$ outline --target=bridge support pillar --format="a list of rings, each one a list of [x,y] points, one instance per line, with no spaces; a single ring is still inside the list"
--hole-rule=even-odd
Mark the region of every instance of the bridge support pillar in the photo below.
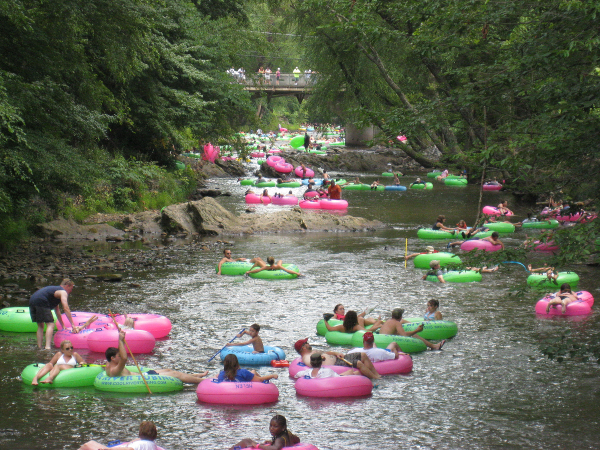
[[[372,126],[367,127],[359,129],[352,124],[346,124],[345,129],[345,144],[348,146],[365,146],[367,141],[373,140],[380,132],[379,128]]]

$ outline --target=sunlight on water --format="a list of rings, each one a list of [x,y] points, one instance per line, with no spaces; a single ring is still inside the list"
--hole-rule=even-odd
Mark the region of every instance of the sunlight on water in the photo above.
[[[329,350],[324,338],[315,334],[315,323],[338,302],[350,309],[376,308],[373,314],[388,317],[393,307],[404,307],[407,316],[421,316],[428,298],[439,298],[444,317],[458,323],[459,333],[439,352],[413,354],[414,370],[410,375],[383,377],[370,398],[338,401],[298,398],[286,369],[260,368],[261,373],[277,372],[280,397],[276,404],[250,408],[209,406],[197,402],[194,386],[187,386],[182,393],[132,396],[99,392],[92,389],[34,389],[21,383],[19,376],[22,366],[50,355],[34,351],[34,336],[2,333],[0,356],[2,371],[0,391],[5,407],[0,423],[0,447],[70,449],[91,438],[103,442],[135,436],[140,420],[155,420],[159,430],[158,443],[168,449],[226,449],[245,436],[264,441],[269,438],[268,422],[275,413],[286,415],[291,431],[322,449],[471,448],[519,447],[594,447],[600,437],[596,365],[589,363],[558,363],[545,360],[537,347],[541,339],[572,328],[576,333],[597,333],[598,317],[596,313],[584,321],[540,320],[533,313],[533,305],[540,294],[509,295],[514,287],[524,287],[526,275],[522,267],[503,265],[498,273],[484,274],[482,283],[438,285],[421,281],[422,271],[404,267],[405,237],[409,252],[421,250],[426,244],[416,238],[416,226],[430,225],[438,214],[445,213],[451,222],[475,219],[478,191],[471,187],[455,190],[437,185],[433,191],[381,192],[351,192],[344,196],[351,204],[348,213],[381,220],[391,227],[375,233],[312,233],[288,235],[232,237],[234,257],[273,256],[298,265],[305,277],[294,280],[272,281],[216,276],[214,266],[221,256],[220,248],[202,252],[197,246],[173,245],[157,252],[152,270],[128,273],[123,283],[97,285],[95,289],[81,289],[72,295],[72,309],[102,312],[154,312],[168,316],[174,324],[170,336],[159,341],[153,354],[138,356],[140,364],[152,367],[170,367],[192,372],[207,370],[214,374],[222,367],[218,356],[209,364],[207,360],[241,330],[259,322],[264,343],[282,347],[290,361],[296,357],[292,343],[308,336],[316,349]],[[221,187],[234,193],[221,201],[238,212],[245,210],[242,188],[232,180],[211,180],[211,187]],[[575,268],[582,278],[581,288],[598,294],[597,269],[583,266]],[[505,239],[505,244],[517,245],[525,239],[523,231]],[[102,354],[81,352],[88,362],[102,362]],[[486,204],[495,204],[500,196],[496,193],[485,193]],[[257,212],[257,219],[273,207]],[[141,288],[127,287],[134,280]],[[441,250],[446,242],[433,242]]]

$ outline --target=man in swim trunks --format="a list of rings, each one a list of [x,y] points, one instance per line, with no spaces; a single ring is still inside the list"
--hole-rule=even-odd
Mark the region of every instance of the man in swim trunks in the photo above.
[[[242,261],[246,261],[246,258],[241,258],[233,259],[232,257],[232,253],[231,249],[224,249],[223,253],[224,257],[222,258],[218,264],[218,270],[217,274],[221,276],[221,267],[223,263],[228,262]]]
[[[402,319],[402,317],[404,310],[400,308],[395,308],[392,312],[392,317],[384,323],[379,332],[380,334],[391,335],[396,335],[412,337],[419,339],[425,343],[425,345],[433,350],[441,350],[446,341],[447,340],[443,340],[439,344],[434,344],[424,339],[416,334],[423,330],[423,324],[422,324],[412,331],[405,331],[403,327],[403,323],[410,323],[407,321]]]
[[[337,200],[341,199],[341,188],[340,186],[336,184],[335,180],[332,180],[330,185],[328,188],[328,194],[330,199],[337,199]]]
[[[110,347],[106,350],[105,354],[107,361],[105,369],[106,375],[111,377],[126,376],[139,376],[139,374],[128,370],[125,366],[127,362],[127,353],[125,347],[125,339],[126,335],[125,331],[120,331],[118,348]],[[192,374],[187,374],[170,369],[160,369],[147,372],[150,375],[161,375],[174,377],[179,379],[185,383],[197,384],[201,382],[203,378],[209,373],[207,372]]]
[[[398,359],[399,355],[402,353],[398,343],[392,342],[384,349],[375,347],[374,334],[368,330],[363,336],[363,348],[355,348],[349,351],[347,355],[352,355],[356,353],[365,353],[369,359],[373,362]]]
[[[54,328],[54,319],[51,311],[54,309],[58,320],[62,328],[65,328],[60,310],[61,305],[71,325],[73,333],[78,333],[80,329],[75,326],[68,304],[68,297],[75,285],[69,278],[64,278],[59,286],[47,286],[36,291],[31,297],[29,301],[30,314],[32,322],[36,322],[38,326],[37,331],[37,340],[38,348],[42,348],[44,333],[44,325],[46,325],[46,342],[45,349],[51,349],[51,345]]]
[[[334,365],[348,367],[353,367],[359,369],[361,373],[371,379],[378,379],[382,377],[377,372],[370,360],[364,352],[356,352],[351,354],[345,355],[339,352],[330,351],[328,352],[323,352],[323,365]],[[311,354],[315,353],[308,342],[308,338],[297,341],[294,346],[296,350],[301,356],[302,362],[309,367],[311,367],[310,358]]]

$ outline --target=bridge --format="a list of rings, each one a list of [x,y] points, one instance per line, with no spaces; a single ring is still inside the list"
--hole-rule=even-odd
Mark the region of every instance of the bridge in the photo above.
[[[310,95],[316,80],[317,74],[307,74],[301,73],[297,80],[292,73],[281,73],[278,81],[274,72],[268,80],[263,74],[253,74],[249,77],[242,79],[236,77],[238,82],[245,85],[244,90],[252,92],[252,97],[257,98],[266,93],[268,101],[272,98],[284,96],[295,96],[298,100],[300,104],[308,94]]]

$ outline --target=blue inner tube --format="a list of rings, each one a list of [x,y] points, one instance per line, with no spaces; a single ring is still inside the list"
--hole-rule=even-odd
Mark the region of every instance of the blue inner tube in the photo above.
[[[406,191],[407,189],[407,187],[399,185],[392,185],[388,186],[385,186],[385,190],[388,191]]]
[[[272,346],[264,346],[265,353],[252,353],[254,349],[252,345],[248,345],[244,346],[236,346],[226,347],[221,351],[220,356],[222,361],[225,357],[225,356],[231,353],[236,355],[241,366],[242,365],[269,365],[272,360],[276,360],[285,359],[285,353],[281,348]]]

